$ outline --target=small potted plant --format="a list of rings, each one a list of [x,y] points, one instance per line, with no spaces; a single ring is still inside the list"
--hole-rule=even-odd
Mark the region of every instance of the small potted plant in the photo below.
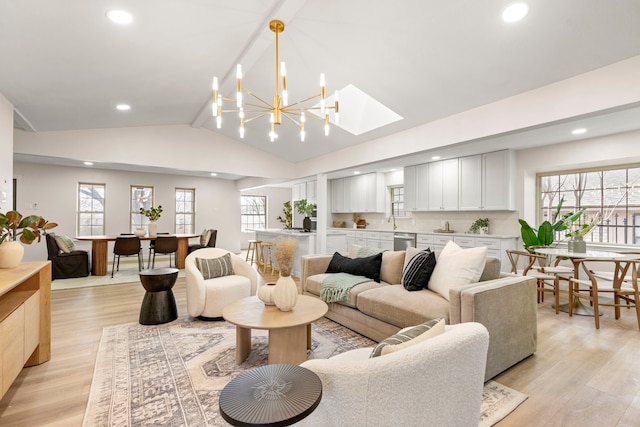
[[[481,218],[476,220],[472,223],[472,224],[469,230],[470,232],[475,233],[484,234],[488,234],[489,232],[489,219],[487,218]]]
[[[5,214],[0,213],[0,268],[13,268],[20,264],[24,253],[24,249],[20,243],[29,244],[36,240],[40,242],[42,236],[46,234],[46,231],[56,227],[58,223],[53,223],[49,222],[40,216],[34,215],[23,217],[18,211],[9,211]]]
[[[157,233],[157,226],[156,222],[160,217],[163,210],[162,206],[160,205],[156,208],[152,207],[149,209],[140,208],[140,213],[149,219],[149,237],[156,237]]]
[[[296,203],[296,209],[299,214],[305,215],[303,222],[303,227],[304,231],[311,231],[311,221],[310,217],[316,208],[316,204],[312,203],[309,203],[306,199],[302,199]]]

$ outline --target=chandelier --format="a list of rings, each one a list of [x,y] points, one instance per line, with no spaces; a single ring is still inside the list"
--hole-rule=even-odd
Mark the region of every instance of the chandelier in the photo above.
[[[238,64],[236,70],[236,98],[226,98],[219,94],[218,79],[214,76],[212,86],[213,92],[212,113],[216,120],[216,126],[219,130],[222,125],[222,113],[237,113],[239,121],[239,134],[242,139],[245,134],[245,124],[262,117],[269,116],[270,122],[270,129],[269,136],[272,143],[278,137],[275,126],[281,124],[283,117],[297,125],[300,129],[300,138],[303,143],[306,135],[305,128],[306,112],[318,111],[309,116],[310,118],[324,120],[324,129],[325,137],[329,135],[329,111],[334,110],[334,123],[339,124],[338,91],[335,92],[333,105],[327,105],[325,97],[326,86],[324,73],[320,74],[320,93],[311,96],[296,102],[289,104],[288,99],[286,76],[286,67],[284,62],[279,63],[279,53],[278,34],[284,31],[284,23],[279,20],[272,20],[268,26],[275,34],[275,90],[271,104],[242,85],[242,66]],[[235,103],[235,109],[223,109],[223,101],[229,101]],[[319,97],[319,105],[305,107],[304,104]],[[243,93],[250,95],[249,101],[243,100]]]

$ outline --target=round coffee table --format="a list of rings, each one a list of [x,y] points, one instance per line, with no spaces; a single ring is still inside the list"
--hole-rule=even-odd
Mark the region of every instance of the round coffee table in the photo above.
[[[296,304],[291,311],[283,312],[274,305],[266,305],[255,296],[240,299],[224,307],[222,315],[225,320],[236,325],[236,363],[240,364],[247,358],[251,351],[251,329],[263,329],[269,331],[268,342],[268,364],[275,364],[284,363],[297,365],[305,361],[307,357],[307,349],[311,347],[311,323],[317,320],[326,314],[328,307],[322,300],[309,296],[299,295]]]
[[[296,365],[282,364],[274,364],[251,369],[241,373],[224,387],[219,398],[219,405],[220,413],[225,420],[234,426],[287,426],[299,421],[313,412],[320,402],[322,395],[322,382],[314,372]]]
[[[139,323],[145,325],[152,325],[166,323],[174,320],[178,318],[177,308],[174,295],[172,289],[178,276],[179,270],[175,268],[162,268],[160,269],[141,270],[139,274],[141,282],[146,292],[142,304],[139,319]]]

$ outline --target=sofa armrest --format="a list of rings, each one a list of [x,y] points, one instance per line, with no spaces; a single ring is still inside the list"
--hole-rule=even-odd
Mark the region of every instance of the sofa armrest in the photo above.
[[[301,258],[302,267],[301,274],[301,287],[304,293],[306,290],[306,278],[314,275],[319,274],[325,273],[333,256],[334,255],[328,254],[314,254],[312,255],[303,255]]]
[[[472,284],[451,289],[450,294],[450,323],[479,322],[489,329],[490,339],[485,380],[492,378],[535,352],[537,348],[537,320],[536,283],[535,278],[517,275],[504,274],[501,278]]]

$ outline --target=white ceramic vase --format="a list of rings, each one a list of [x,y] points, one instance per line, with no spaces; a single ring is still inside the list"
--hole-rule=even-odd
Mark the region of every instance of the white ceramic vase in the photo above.
[[[137,237],[144,237],[146,233],[146,230],[143,228],[137,228],[134,233]]]
[[[273,298],[274,291],[277,283],[266,283],[259,287],[257,294],[258,298],[263,301],[265,305],[275,305]]]
[[[282,311],[290,311],[295,305],[297,301],[298,293],[297,285],[291,276],[282,276],[277,280],[273,295],[273,300],[276,306]]]
[[[8,269],[17,267],[22,261],[24,253],[24,248],[19,241],[4,241],[0,246],[0,269]]]
[[[149,236],[152,237],[157,237],[157,225],[156,221],[151,221],[148,225]]]

